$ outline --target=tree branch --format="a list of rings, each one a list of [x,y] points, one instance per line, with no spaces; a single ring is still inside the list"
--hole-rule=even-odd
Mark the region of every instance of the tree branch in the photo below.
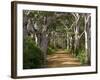
[[[79,39],[81,38],[85,31],[84,31],[80,34]]]

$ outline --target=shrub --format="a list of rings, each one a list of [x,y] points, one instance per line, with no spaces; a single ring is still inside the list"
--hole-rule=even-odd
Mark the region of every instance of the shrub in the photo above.
[[[53,54],[54,51],[55,50],[50,47],[48,47],[47,52],[48,56],[49,55]]]
[[[86,62],[85,58],[86,60],[86,55],[85,50],[79,50],[77,57],[79,59],[81,63],[81,64],[85,64]]]
[[[24,39],[23,44],[23,68],[26,69],[37,68],[41,68],[43,65],[43,54],[40,49],[36,46],[34,41],[29,37],[28,37]]]

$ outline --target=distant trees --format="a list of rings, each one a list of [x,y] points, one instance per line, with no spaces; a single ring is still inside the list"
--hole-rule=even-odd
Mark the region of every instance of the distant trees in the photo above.
[[[50,47],[60,49],[65,49],[69,50],[74,54],[77,56],[79,53],[80,55],[80,50],[84,50],[85,52],[86,57],[85,58],[86,62],[89,62],[90,64],[90,54],[91,44],[90,46],[91,38],[91,24],[91,14],[87,13],[72,13],[58,12],[54,12],[38,11],[24,10],[23,13],[23,27],[24,37],[29,36],[31,37],[37,46],[43,52],[44,56],[44,64],[46,63],[47,51],[48,47]]]

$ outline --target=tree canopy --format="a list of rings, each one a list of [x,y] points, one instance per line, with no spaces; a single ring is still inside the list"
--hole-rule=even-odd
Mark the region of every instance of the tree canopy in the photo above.
[[[90,48],[91,36],[90,32],[91,26],[91,14],[89,13],[85,13],[69,12],[55,12],[41,11],[25,10],[23,10],[23,28],[24,38],[27,38],[25,37],[30,36],[35,43],[38,48],[43,52],[44,56],[45,60],[46,59],[47,53],[47,51],[49,47],[55,49],[66,49],[70,51],[70,52],[76,56],[80,57],[81,51],[84,51],[81,53],[85,55],[84,63],[90,63],[90,52],[91,46]]]

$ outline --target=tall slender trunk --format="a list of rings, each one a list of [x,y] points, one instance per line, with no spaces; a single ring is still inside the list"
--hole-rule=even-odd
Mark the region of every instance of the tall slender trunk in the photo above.
[[[91,22],[91,19],[89,19],[88,26],[89,26],[88,29],[88,64],[91,64],[91,60],[89,59],[91,59],[90,55],[91,57],[91,24],[90,26]]]
[[[77,56],[78,54],[79,43],[78,32],[78,26],[76,26],[75,35],[75,52]]]
[[[69,49],[69,35],[67,33],[67,49]]]
[[[35,42],[37,46],[38,44],[38,39],[36,33],[35,35]]]
[[[74,29],[75,37],[74,35],[75,40],[74,43],[75,41],[74,47],[74,51],[76,54],[75,53],[76,57],[78,54],[79,42],[79,36],[78,38],[79,34],[79,29],[78,22],[80,17],[78,13],[72,13],[75,18],[75,25]]]
[[[76,55],[77,56],[78,55],[79,43],[79,36],[78,38],[79,34],[79,26],[77,25],[78,21],[77,19],[76,23],[75,32],[75,49],[74,47]]]
[[[53,32],[53,47],[56,48],[56,39],[55,41],[56,34],[57,33]]]
[[[23,36],[24,40],[28,35],[27,26],[28,17],[25,15],[24,14],[23,21]]]
[[[91,37],[90,32],[90,21],[91,23],[90,19],[90,15],[87,14],[85,17],[85,25],[84,29],[85,33],[85,46],[86,58],[86,63],[90,64],[90,56],[91,48],[91,44],[90,35]]]
[[[74,35],[72,35],[72,49],[71,47],[72,51],[72,54],[74,54],[74,47],[75,49],[74,45],[75,39],[74,40]]]
[[[72,49],[72,37],[70,37],[70,49]]]
[[[88,60],[88,52],[87,54],[88,50],[88,44],[87,35],[86,26],[86,22],[85,25],[85,30],[84,28],[85,36],[85,47],[86,59],[86,63]]]

